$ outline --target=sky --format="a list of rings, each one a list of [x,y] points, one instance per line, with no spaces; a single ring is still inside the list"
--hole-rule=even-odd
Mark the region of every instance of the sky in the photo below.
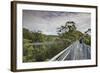
[[[76,12],[66,12],[52,11],[43,11],[29,10],[23,10],[23,16],[22,20],[23,24],[23,28],[25,28],[29,29],[29,30],[34,32],[35,31],[42,31],[43,34],[50,35],[57,35],[57,28],[61,26],[62,25],[66,25],[64,24],[68,21],[74,21],[75,23],[75,25],[79,31],[83,32],[87,31],[87,29],[91,27],[91,13]]]

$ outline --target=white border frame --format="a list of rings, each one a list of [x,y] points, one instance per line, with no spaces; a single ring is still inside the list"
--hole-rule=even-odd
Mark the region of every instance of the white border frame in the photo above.
[[[96,42],[95,44],[96,40],[96,34],[95,36],[96,32],[96,10],[95,8],[91,8],[77,7],[73,7],[69,6],[71,7],[63,6],[58,6],[42,5],[36,5],[32,4],[34,5],[28,4],[17,4],[17,69],[30,69],[34,68],[32,69],[43,68],[62,67],[77,66],[88,65],[86,66],[91,65],[95,65],[96,63],[96,59],[95,61],[96,57]],[[57,62],[59,61],[51,62],[40,62],[24,63],[22,61],[22,56],[23,58],[22,50],[23,52],[22,43],[22,11],[23,9],[30,10],[37,10],[52,11],[61,11],[68,12],[66,11],[73,12],[87,12],[91,13],[91,42],[92,40],[91,45],[92,49],[91,50],[91,60],[85,60],[69,61],[63,61]]]

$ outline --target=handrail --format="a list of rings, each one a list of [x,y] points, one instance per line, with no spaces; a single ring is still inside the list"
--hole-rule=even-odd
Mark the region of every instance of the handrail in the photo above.
[[[51,61],[52,61],[56,60],[59,56],[63,54],[72,47],[74,43],[78,41],[76,41],[68,47],[59,53],[50,60]],[[62,58],[62,60],[63,60],[63,59]]]

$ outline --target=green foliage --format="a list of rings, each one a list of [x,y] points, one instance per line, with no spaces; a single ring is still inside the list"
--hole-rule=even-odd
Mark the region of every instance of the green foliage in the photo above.
[[[87,36],[84,36],[84,40],[83,40],[85,44],[92,46],[91,45],[91,37],[89,35],[85,35]]]
[[[59,33],[71,32],[75,31],[77,29],[75,25],[75,22],[71,21],[68,21],[68,23],[67,21],[65,25],[58,28],[58,33],[61,32]]]
[[[23,38],[26,39],[31,40],[33,42],[43,42],[45,39],[45,35],[40,32],[42,31],[32,32],[25,28],[23,28]]]
[[[42,31],[37,31],[33,32],[28,30],[29,29],[23,28],[23,39],[24,37],[23,42],[23,62],[34,62],[47,61],[63,50],[67,47],[72,43],[77,40],[79,40],[82,35],[83,37],[84,35],[84,42],[85,44],[90,45],[91,45],[91,37],[89,35],[85,35],[85,37],[84,34],[77,30],[75,29],[77,29],[74,22],[72,21],[68,21],[70,22],[66,22],[65,26],[62,26],[58,28],[58,35],[46,35],[41,32]],[[40,43],[40,45],[35,45],[32,43]],[[70,24],[72,25],[69,25]]]
[[[80,37],[80,36],[84,35],[80,32],[78,31],[75,31],[71,32],[66,32],[59,35],[61,37],[59,38],[67,39],[71,41],[74,41],[79,39]]]
[[[26,42],[25,44],[24,42],[24,50],[23,54],[24,58],[23,56],[23,62],[34,62],[47,61],[57,54],[61,51],[66,48],[66,44],[63,43],[65,42],[61,43],[61,42],[59,39],[60,42],[59,43],[55,42],[52,44],[51,44],[43,45],[45,44],[41,45],[32,45],[34,46],[30,45],[28,45],[30,44]]]
[[[30,62],[33,61],[33,54],[32,50],[33,52],[33,47],[31,46],[24,46],[24,50],[23,55],[24,57],[23,58],[24,62],[28,62],[26,61]],[[28,48],[28,49],[27,50],[27,48]]]
[[[79,39],[83,34],[79,31],[75,30],[77,29],[75,25],[75,22],[71,21],[67,21],[69,22],[65,22],[67,23],[63,26],[59,27],[59,30],[61,31],[58,31],[60,39],[61,38],[66,40],[70,40],[65,42],[69,42],[70,41],[71,43],[74,42],[74,41]],[[63,28],[62,29],[62,27],[63,27]]]
[[[67,21],[65,25],[58,28],[58,33],[60,38],[66,40],[66,42],[69,42],[69,40],[71,44],[73,42],[80,39],[80,37],[84,36],[84,42],[85,44],[90,45],[91,45],[91,37],[88,35],[85,36],[86,35],[81,32],[77,30],[75,29],[77,29],[75,25],[75,22],[71,21],[68,21],[68,23]],[[91,31],[91,29],[88,29],[85,33],[89,31]]]
[[[39,31],[37,32],[32,32],[32,38],[33,36],[32,41],[35,42],[41,42],[45,41],[45,38],[44,37],[46,36]]]
[[[24,39],[28,39],[31,40],[32,38],[32,33],[27,29],[23,28],[23,37]]]

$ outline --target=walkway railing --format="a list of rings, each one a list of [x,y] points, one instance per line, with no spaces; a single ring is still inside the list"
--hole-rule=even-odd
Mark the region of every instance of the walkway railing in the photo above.
[[[67,57],[70,52],[73,47],[74,49],[74,44],[77,42],[75,42],[68,47],[59,53],[50,60],[51,61],[64,61],[66,57]]]
[[[76,60],[83,59],[90,59],[91,57],[91,47],[83,43],[84,44],[80,44],[78,40],[73,43],[68,47],[62,51],[52,58],[51,57],[50,61],[60,61],[69,60],[71,57],[71,60]],[[81,45],[82,45],[82,46],[81,47]],[[75,56],[75,59],[74,58]]]

